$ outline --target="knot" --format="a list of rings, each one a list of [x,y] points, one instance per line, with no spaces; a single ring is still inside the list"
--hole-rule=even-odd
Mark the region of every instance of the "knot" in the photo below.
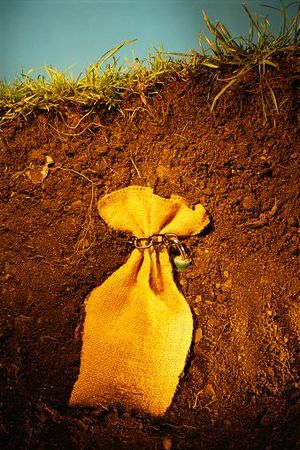
[[[166,233],[164,234],[154,234],[148,237],[143,237],[139,238],[134,236],[128,240],[129,244],[133,245],[137,250],[143,251],[152,247],[158,248],[164,245],[168,249],[175,249],[175,256],[173,259],[174,264],[179,271],[184,271],[191,264],[192,260],[188,255],[189,251],[184,244],[181,243],[178,237],[175,233]]]

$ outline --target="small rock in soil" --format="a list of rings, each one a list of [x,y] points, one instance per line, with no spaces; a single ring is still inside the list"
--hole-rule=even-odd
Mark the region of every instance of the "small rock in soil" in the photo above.
[[[271,419],[269,415],[267,414],[266,414],[261,418],[260,423],[263,427],[269,427],[271,424]]]
[[[226,419],[223,421],[223,426],[225,430],[229,430],[231,427],[232,426],[230,421]]]
[[[197,344],[201,341],[203,335],[202,330],[203,329],[200,328],[196,329],[194,337],[194,341],[196,345]]]
[[[298,221],[295,217],[291,216],[289,218],[288,216],[287,222],[289,226],[296,227],[298,226]]]
[[[170,437],[164,437],[162,443],[163,450],[171,450],[172,448],[172,441]]]
[[[250,211],[254,211],[259,209],[259,205],[258,202],[255,197],[254,194],[251,194],[244,196],[242,203],[243,208],[246,210]]]

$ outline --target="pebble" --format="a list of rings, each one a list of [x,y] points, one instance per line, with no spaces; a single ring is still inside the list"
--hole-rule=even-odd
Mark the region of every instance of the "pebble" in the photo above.
[[[107,145],[99,145],[101,146],[97,146],[95,150],[96,150],[96,152],[100,155],[105,155],[107,154],[109,150],[109,146]]]
[[[223,422],[223,426],[225,430],[229,430],[230,429],[232,425],[230,421],[227,419],[226,418]]]
[[[162,444],[163,450],[171,450],[172,448],[172,442],[171,438],[166,436],[166,437],[163,438]]]
[[[199,303],[202,302],[202,296],[201,295],[197,295],[195,298],[195,303]]]
[[[267,374],[273,377],[275,376],[275,373],[273,368],[271,367],[267,367],[266,370]]]
[[[231,290],[232,286],[232,279],[230,278],[228,278],[223,285],[223,290],[226,291]]]
[[[205,395],[211,398],[212,399],[214,399],[216,396],[215,391],[212,384],[210,383],[208,383],[203,390],[204,395]]]
[[[203,329],[200,328],[196,329],[194,336],[194,340],[195,344],[198,344],[201,340],[203,336],[202,330]]]
[[[298,225],[298,221],[295,217],[291,216],[289,218],[288,216],[287,222],[289,226],[297,227]]]
[[[195,346],[194,349],[194,355],[200,358],[204,358],[203,359],[207,356],[206,355],[202,347],[203,346]]]
[[[213,193],[212,189],[208,188],[206,188],[202,190],[202,194],[204,194],[206,196],[212,196],[213,194]]]
[[[263,427],[269,427],[271,424],[271,419],[269,415],[266,414],[261,418],[260,423]]]
[[[252,194],[244,196],[242,203],[243,208],[250,211],[253,210],[257,210],[258,208],[258,203],[254,195]]]
[[[193,311],[195,315],[199,315],[200,314],[200,310],[199,307],[195,306],[194,305]]]

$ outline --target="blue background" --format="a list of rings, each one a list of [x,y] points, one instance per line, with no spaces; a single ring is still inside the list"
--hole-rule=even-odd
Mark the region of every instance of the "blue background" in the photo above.
[[[76,76],[108,50],[126,40],[137,38],[137,42],[123,49],[120,53],[120,62],[124,62],[124,55],[132,59],[132,49],[140,59],[146,58],[148,49],[163,45],[166,51],[174,51],[185,52],[192,48],[199,50],[198,33],[201,29],[206,31],[200,10],[204,9],[213,22],[220,20],[229,28],[233,35],[247,34],[248,22],[239,0],[0,0],[0,79],[11,80],[24,71],[34,68],[41,72],[45,63],[63,71],[72,65],[71,71]],[[279,0],[248,0],[244,1],[252,12],[268,14],[274,25],[278,27],[280,15],[269,8],[263,7],[261,3],[276,6],[280,5]]]

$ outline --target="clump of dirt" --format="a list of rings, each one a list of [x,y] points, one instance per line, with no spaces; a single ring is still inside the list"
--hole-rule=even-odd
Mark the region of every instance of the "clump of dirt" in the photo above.
[[[266,90],[267,121],[263,113],[260,87],[254,74],[223,95],[213,114],[209,113],[208,93],[214,94],[218,88],[204,69],[195,70],[184,79],[169,78],[157,88],[157,93],[142,100],[137,97],[124,99],[122,106],[123,114],[96,106],[89,111],[64,105],[59,111],[37,113],[24,120],[17,120],[3,127],[0,144],[1,184],[1,285],[2,311],[1,341],[4,350],[2,362],[2,409],[4,413],[1,429],[6,449],[107,449],[267,449],[298,449],[299,392],[297,362],[300,327],[299,284],[299,76],[298,66],[282,62],[280,70],[272,73],[269,82],[275,93],[279,107],[277,114]],[[68,409],[67,403],[73,385],[78,375],[81,345],[82,305],[87,294],[124,263],[130,252],[124,235],[110,230],[97,214],[96,201],[103,194],[132,184],[152,186],[161,197],[177,194],[187,198],[191,205],[201,202],[210,214],[211,225],[203,235],[187,240],[195,263],[185,272],[177,276],[176,281],[192,309],[195,327],[194,339],[186,368],[172,405],[164,417],[156,418],[126,410],[120,405],[104,408]]]

